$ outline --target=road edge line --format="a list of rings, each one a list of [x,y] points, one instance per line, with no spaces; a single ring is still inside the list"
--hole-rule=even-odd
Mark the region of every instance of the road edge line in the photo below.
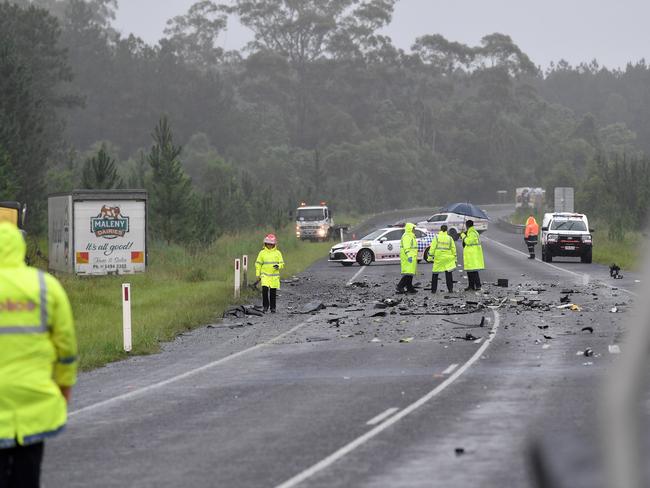
[[[490,332],[490,336],[478,349],[473,356],[444,381],[439,385],[428,393],[369,431],[355,439],[315,464],[281,484],[275,486],[275,488],[292,488],[298,485],[334,463],[370,440],[432,399],[447,388],[478,360],[496,336],[497,331],[500,325],[500,315],[497,310],[493,310],[494,318],[494,324]]]
[[[584,281],[585,277],[590,280],[591,276],[587,273],[580,273],[565,269],[550,263],[535,259],[535,263],[540,263],[556,270],[570,274]],[[511,251],[522,255],[528,257],[528,254],[505,244],[494,239],[482,236],[482,239],[488,242],[498,245]],[[638,294],[625,288],[615,287],[599,279],[593,280],[611,289],[617,291],[621,291],[638,298]]]
[[[312,317],[287,331],[267,341],[206,364],[172,377],[123,394],[118,395],[107,399],[72,411],[68,413],[68,418],[109,405],[123,401],[181,380],[195,375],[199,373],[217,366],[246,354],[270,345],[305,326],[313,321]]]

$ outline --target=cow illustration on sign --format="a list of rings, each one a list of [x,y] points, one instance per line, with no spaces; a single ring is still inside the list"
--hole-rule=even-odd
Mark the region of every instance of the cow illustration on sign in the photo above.
[[[118,237],[123,237],[129,230],[129,217],[123,216],[120,207],[116,206],[103,205],[98,216],[91,218],[91,232],[95,234],[96,237],[102,237],[106,239],[114,239]]]

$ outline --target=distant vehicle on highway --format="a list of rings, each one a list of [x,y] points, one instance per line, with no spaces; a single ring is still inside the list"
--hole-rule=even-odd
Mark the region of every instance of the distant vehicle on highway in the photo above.
[[[551,262],[553,258],[557,256],[580,257],[583,263],[592,263],[592,254],[593,240],[586,215],[577,213],[561,212],[557,213],[546,213],[543,219],[541,231],[542,260],[546,262]]]
[[[345,266],[352,266],[355,262],[362,266],[367,266],[374,262],[400,262],[400,243],[404,229],[393,226],[376,230],[359,240],[343,242],[330,248],[329,262],[338,262]],[[418,260],[426,259],[425,252],[431,244],[433,235],[422,228],[415,228],[414,232],[418,243]]]
[[[448,233],[454,240],[458,240],[460,234],[466,230],[466,220],[473,220],[476,229],[480,234],[488,229],[488,219],[478,217],[462,215],[454,212],[441,212],[433,215],[426,221],[417,222],[417,227],[425,229],[429,232],[439,232],[443,224],[448,226]]]

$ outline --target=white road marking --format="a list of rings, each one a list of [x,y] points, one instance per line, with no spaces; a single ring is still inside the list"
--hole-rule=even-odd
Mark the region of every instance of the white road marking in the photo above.
[[[495,337],[500,324],[500,315],[496,310],[492,310],[495,318],[494,325],[490,332],[490,337],[478,349],[472,357],[442,383],[428,393],[393,416],[378,425],[366,433],[347,444],[320,461],[288,480],[281,484],[276,486],[276,488],[293,488],[344,457],[408,415],[431,400],[447,388],[476,362],[482,355]]]
[[[371,426],[379,423],[392,415],[400,409],[398,408],[390,408],[376,416],[367,422],[366,424]]]
[[[583,284],[588,284],[590,279],[590,275],[586,273],[580,273],[565,269],[550,263],[549,263],[536,259],[534,262],[548,266],[556,270],[561,271],[574,276],[582,281]],[[515,253],[528,257],[528,254],[498,241],[482,236],[482,240],[495,244]],[[598,282],[611,289],[616,289],[636,297],[638,296],[638,294],[627,289],[616,287],[600,280]]]
[[[453,372],[458,366],[458,364],[454,364],[456,363],[452,364],[446,369],[442,372],[443,375],[447,375],[453,373]]]
[[[352,284],[365,270],[366,268],[366,266],[362,266],[360,270],[347,282],[346,286],[348,286]]]
[[[620,354],[621,352],[620,346],[618,345],[609,345],[608,348],[610,354]]]
[[[71,417],[106,406],[118,403],[159,388],[195,375],[199,373],[212,368],[269,345],[296,331],[312,322],[316,318],[312,317],[298,325],[266,342],[254,346],[206,364],[200,367],[193,369],[159,382],[98,402],[75,410],[68,413],[68,417]]]

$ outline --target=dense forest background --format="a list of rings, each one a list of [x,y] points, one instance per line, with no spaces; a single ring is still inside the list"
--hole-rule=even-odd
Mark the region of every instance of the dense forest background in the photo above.
[[[395,0],[233,0],[226,8],[208,0],[198,1],[187,14],[170,20],[163,39],[151,46],[134,36],[122,37],[112,27],[117,0],[0,0],[0,199],[18,199],[30,205],[33,231],[43,231],[47,193],[81,188],[148,188],[161,239],[209,241],[223,231],[269,222],[279,226],[299,201],[329,200],[338,211],[367,212],[411,206],[434,206],[455,200],[483,203],[496,200],[496,190],[506,189],[512,195],[516,186],[576,186],[580,210],[615,220],[623,229],[647,218],[650,199],[650,168],[645,154],[650,152],[650,67],[641,59],[621,69],[608,69],[593,61],[573,67],[563,60],[542,70],[504,33],[487,34],[478,46],[466,46],[434,33],[415,39],[409,51],[397,49],[381,31],[391,20]],[[254,32],[254,40],[242,51],[222,51],[216,42],[234,16]]]

